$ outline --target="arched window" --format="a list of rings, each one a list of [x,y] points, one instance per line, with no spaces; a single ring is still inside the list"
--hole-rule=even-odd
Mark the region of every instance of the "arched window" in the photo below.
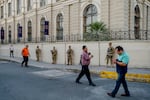
[[[56,28],[57,32],[57,40],[63,40],[63,18],[62,14],[58,14],[57,17],[57,30]]]
[[[45,39],[44,33],[45,29],[45,18],[43,18],[45,17],[41,18],[40,27],[40,34],[41,32],[40,37],[43,42]]]
[[[135,39],[140,39],[140,9],[138,5],[136,5],[135,10],[134,23],[135,23],[134,26],[135,24],[134,29]]]
[[[32,22],[30,21],[28,21],[28,41],[32,41]]]
[[[91,4],[87,6],[84,11],[83,16],[83,24],[84,22],[83,27],[83,32],[87,32],[89,28],[89,25],[92,23],[97,21],[97,9],[95,5]]]
[[[5,36],[4,33],[4,29],[5,28],[1,27],[1,42],[3,45]]]
[[[8,28],[8,42],[11,43],[12,41],[10,40],[12,40],[11,27],[10,25]]]

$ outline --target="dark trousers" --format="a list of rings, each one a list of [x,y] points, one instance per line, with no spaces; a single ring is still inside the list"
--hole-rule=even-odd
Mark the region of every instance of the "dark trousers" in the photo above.
[[[10,57],[14,57],[13,51],[11,49],[10,53]]]
[[[82,69],[79,75],[76,80],[77,81],[79,81],[83,76],[85,74],[89,82],[90,85],[92,82],[89,70],[88,65],[82,65]]]
[[[28,56],[23,56],[22,66],[25,62],[25,65],[27,68],[28,64]]]
[[[118,80],[117,78],[115,89],[111,92],[113,93],[111,94],[115,96],[117,93],[119,89],[121,84],[122,84],[126,94],[130,94],[128,89],[127,84],[125,78],[125,72],[124,74],[120,73],[118,73]]]

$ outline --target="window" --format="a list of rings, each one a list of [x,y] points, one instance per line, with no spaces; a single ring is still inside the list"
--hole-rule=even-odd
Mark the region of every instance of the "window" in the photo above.
[[[42,7],[46,5],[46,0],[40,0],[40,7]]]
[[[21,0],[17,0],[17,13],[18,15],[21,11]]]
[[[22,37],[22,27],[19,22],[17,25],[17,41],[20,42]]]
[[[5,17],[4,16],[4,8],[5,7],[1,6],[1,18]]]
[[[30,21],[28,21],[28,41],[31,41],[32,39],[32,22]]]
[[[83,32],[87,32],[89,28],[89,25],[92,23],[97,21],[97,9],[95,5],[91,4],[87,6],[84,11],[83,17],[84,21],[83,19],[84,23],[83,27],[84,26]]]
[[[4,32],[4,28],[2,26],[1,29],[1,42],[3,45],[5,37],[3,36],[5,36]]]
[[[27,0],[27,11],[28,11],[32,9],[31,4],[31,0]]]
[[[44,33],[45,29],[45,18],[43,18],[45,17],[41,18],[40,27],[40,32],[41,34],[40,37],[43,42],[45,39]]]
[[[63,40],[63,18],[62,14],[58,14],[57,19],[57,30],[56,28],[57,32],[57,40]]]
[[[11,11],[12,13],[12,4],[10,3],[8,3],[8,17],[12,15]]]

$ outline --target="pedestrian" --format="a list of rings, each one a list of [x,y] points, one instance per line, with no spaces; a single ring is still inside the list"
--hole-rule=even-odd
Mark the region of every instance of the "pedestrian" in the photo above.
[[[109,46],[107,50],[106,61],[107,68],[110,61],[110,65],[113,66],[113,62],[112,62],[114,57],[115,51],[112,45],[112,42],[109,42]]]
[[[57,56],[57,51],[55,47],[54,46],[52,51],[51,49],[52,59],[52,64],[56,64]]]
[[[81,58],[81,61],[82,69],[76,80],[76,83],[81,84],[82,84],[80,81],[80,79],[84,76],[82,75],[86,75],[87,78],[89,82],[89,85],[94,86],[96,86],[92,81],[91,79],[90,72],[88,67],[90,63],[91,58],[93,58],[93,55],[89,55],[87,47],[85,45],[82,47],[83,51]]]
[[[127,72],[128,68],[129,58],[128,54],[124,51],[123,47],[119,46],[118,45],[115,49],[118,55],[118,58],[113,61],[116,65],[116,70],[118,75],[118,79],[117,79],[115,88],[114,89],[111,93],[107,93],[109,96],[114,97],[115,97],[115,96],[117,93],[119,89],[121,84],[122,84],[125,91],[125,94],[121,94],[121,96],[130,96],[130,95],[126,81],[125,76]]]
[[[72,51],[71,46],[69,46],[69,49],[67,51],[67,62],[68,60],[67,65],[71,64],[69,65],[72,65],[72,62],[73,58],[72,60],[73,56],[73,49]]]
[[[40,60],[41,52],[41,48],[40,50],[39,46],[37,46],[36,51],[36,57],[38,62]]]
[[[30,56],[29,50],[28,49],[28,45],[26,45],[25,48],[22,49],[22,52],[23,60],[21,64],[22,68],[23,66],[24,62],[25,63],[25,67],[28,67],[28,56]]]
[[[12,44],[11,43],[9,50],[10,48],[10,58],[13,57],[14,59],[14,48]]]

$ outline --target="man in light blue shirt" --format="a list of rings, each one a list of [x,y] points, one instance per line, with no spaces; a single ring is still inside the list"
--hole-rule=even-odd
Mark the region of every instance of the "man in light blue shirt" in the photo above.
[[[125,94],[121,94],[121,96],[130,96],[130,95],[127,85],[125,78],[125,76],[127,72],[129,60],[129,56],[128,55],[121,46],[118,46],[114,49],[116,49],[118,56],[118,58],[117,59],[113,61],[116,65],[116,70],[118,74],[118,79],[117,79],[115,88],[111,93],[107,93],[109,96],[114,97],[115,97],[115,96],[117,93],[119,89],[121,84],[122,84],[125,91]]]

